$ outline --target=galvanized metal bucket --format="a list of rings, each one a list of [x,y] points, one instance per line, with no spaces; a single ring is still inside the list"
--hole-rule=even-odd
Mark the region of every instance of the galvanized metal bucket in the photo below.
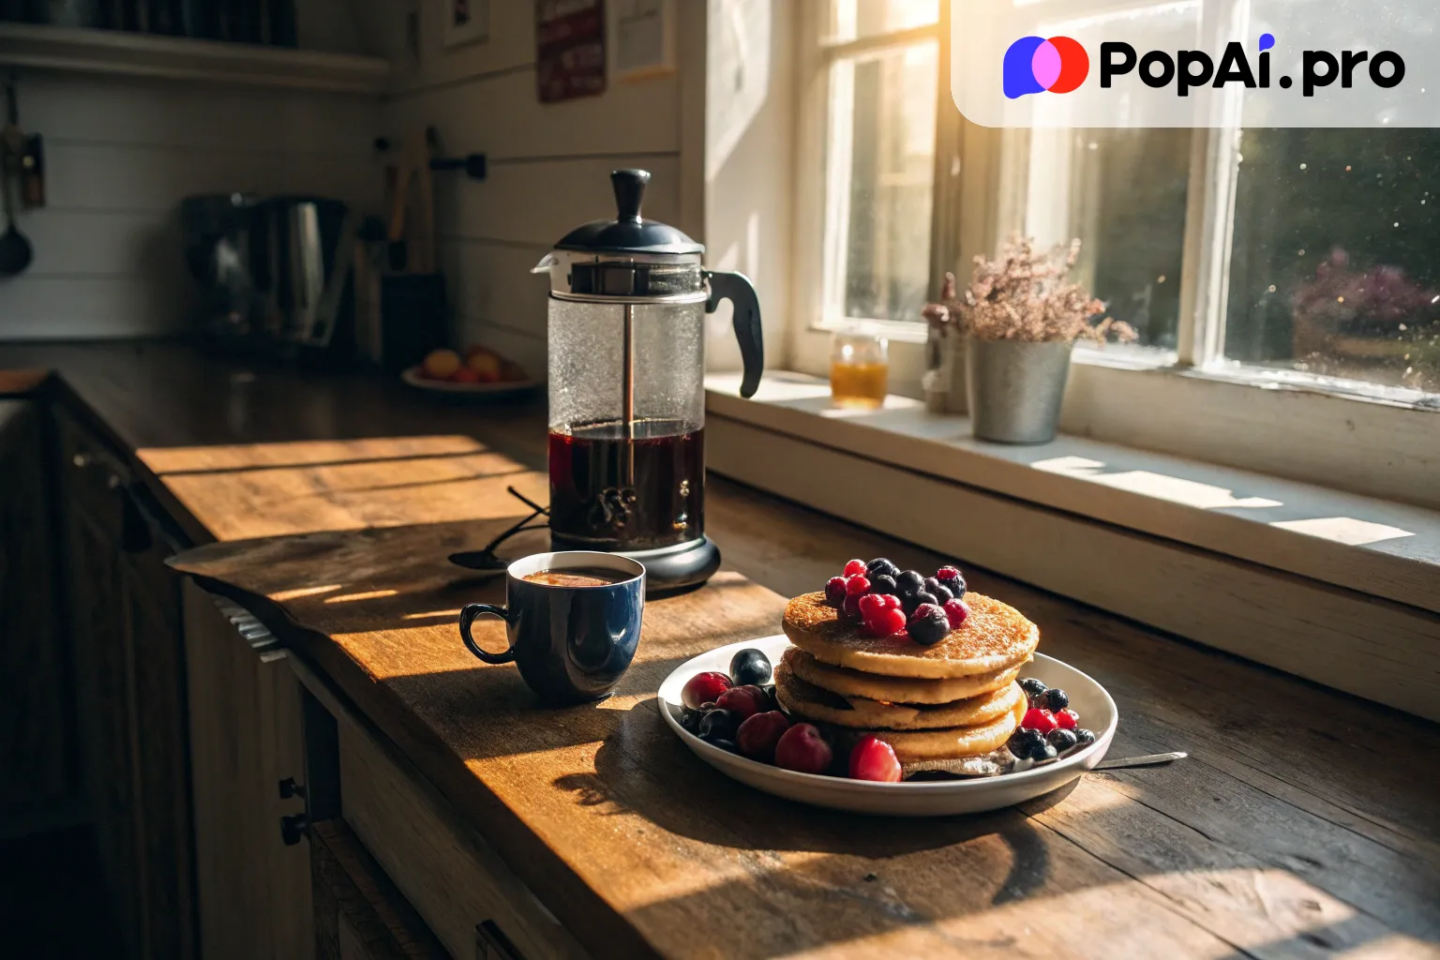
[[[977,439],[1016,444],[1034,444],[1048,442],[1055,436],[1074,343],[1067,341],[1036,342],[1012,340],[984,340],[972,336],[968,340],[966,354],[967,389],[973,433]]]

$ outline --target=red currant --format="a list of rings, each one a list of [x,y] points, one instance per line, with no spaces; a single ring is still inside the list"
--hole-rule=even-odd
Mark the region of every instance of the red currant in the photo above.
[[[859,603],[860,597],[856,595],[847,595],[845,598],[841,607],[841,613],[842,617],[854,620],[860,619],[861,615],[859,607]]]
[[[864,561],[857,559],[851,559],[845,566],[843,572],[844,576],[849,577],[864,574],[868,571]]]
[[[1021,724],[1021,728],[1035,730],[1046,735],[1057,728],[1057,723],[1055,717],[1049,710],[1038,708],[1030,708],[1023,717]]]
[[[939,569],[936,574],[936,579],[943,584],[950,581],[961,579],[961,574],[959,570],[952,566],[944,566]]]
[[[872,735],[866,735],[853,747],[849,760],[849,776],[854,779],[882,782],[899,782],[902,778],[902,768],[892,747],[887,743]]]
[[[1059,729],[1074,730],[1078,729],[1079,716],[1074,710],[1069,709],[1065,709],[1054,714],[1054,718]]]
[[[903,604],[900,598],[895,595],[884,595],[883,598],[886,609],[899,610],[903,609]]]
[[[883,596],[876,594],[865,594],[857,601],[860,614],[868,622],[875,615],[886,609]]]
[[[902,610],[895,608],[886,607],[865,621],[868,632],[877,637],[888,637],[900,632],[906,628],[906,619]]]
[[[825,594],[826,602],[833,606],[839,606],[843,601],[846,594],[846,582],[844,577],[833,577],[827,583],[825,589]]]
[[[869,593],[871,586],[869,579],[862,574],[850,576],[846,581],[846,593],[850,596],[861,596]]]

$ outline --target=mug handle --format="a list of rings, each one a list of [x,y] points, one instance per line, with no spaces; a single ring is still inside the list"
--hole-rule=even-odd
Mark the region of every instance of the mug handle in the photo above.
[[[484,614],[493,614],[510,624],[511,616],[506,607],[487,604],[467,604],[461,611],[459,625],[462,639],[469,650],[475,657],[489,664],[496,665],[512,662],[515,658],[515,651],[513,646],[498,654],[485,651],[476,644],[471,635],[471,629],[475,619]]]

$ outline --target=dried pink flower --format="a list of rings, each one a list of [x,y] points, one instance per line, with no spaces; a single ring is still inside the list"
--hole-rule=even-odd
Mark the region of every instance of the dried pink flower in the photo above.
[[[1044,253],[1036,252],[1033,238],[1011,238],[995,261],[977,255],[971,281],[962,302],[948,304],[950,316],[959,316],[964,327],[983,340],[1073,341],[1082,337],[1103,343],[1110,334],[1123,341],[1137,338],[1131,326],[1107,316],[1094,323],[1090,318],[1103,314],[1106,304],[1094,298],[1078,284],[1067,279],[1078,258],[1081,242],[1077,239]],[[953,291],[953,278],[947,275],[947,292]]]

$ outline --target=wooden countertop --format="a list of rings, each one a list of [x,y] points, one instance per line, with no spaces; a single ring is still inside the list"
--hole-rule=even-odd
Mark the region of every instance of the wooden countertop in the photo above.
[[[114,346],[0,347],[0,368],[54,368],[61,376],[47,386],[80,405],[134,460],[196,542],[315,533],[356,550],[363,539],[415,560],[377,566],[374,577],[407,570],[426,586],[351,608],[349,630],[308,637],[303,652],[423,771],[596,955],[726,956],[1349,957],[1440,956],[1440,823],[1429,765],[1440,748],[1440,727],[1257,667],[968,567],[972,588],[1018,606],[1042,627],[1042,650],[1083,668],[1111,689],[1122,716],[1112,756],[1184,749],[1192,758],[1167,768],[1088,775],[1066,794],[987,816],[920,821],[865,819],[803,808],[747,790],[692,759],[655,717],[652,691],[671,663],[714,641],[775,632],[782,597],[814,588],[849,557],[886,555],[907,567],[937,566],[941,558],[714,477],[707,493],[707,528],[724,549],[728,569],[707,590],[650,605],[645,639],[657,641],[607,705],[554,712],[534,711],[511,668],[488,668],[468,658],[437,615],[435,571],[418,544],[470,542],[515,513],[503,486],[543,485],[543,421],[532,408],[437,407],[377,379],[307,379],[196,359],[182,348]]]

